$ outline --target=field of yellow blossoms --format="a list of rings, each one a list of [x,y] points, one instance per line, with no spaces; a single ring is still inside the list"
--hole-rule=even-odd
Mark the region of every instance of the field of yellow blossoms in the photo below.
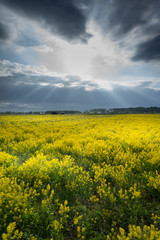
[[[160,115],[149,115],[52,115],[0,116],[0,239],[5,240],[17,239],[36,240],[71,240],[76,239],[101,240],[105,239],[112,240],[148,239],[155,240],[160,239]]]

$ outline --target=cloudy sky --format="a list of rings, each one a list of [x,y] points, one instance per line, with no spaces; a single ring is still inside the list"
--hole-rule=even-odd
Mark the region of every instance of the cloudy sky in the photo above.
[[[21,111],[66,110],[85,110],[94,108],[133,107],[141,106],[145,107],[156,106],[160,107],[160,0],[136,0],[132,1],[128,0],[14,0],[0,0],[0,111]]]

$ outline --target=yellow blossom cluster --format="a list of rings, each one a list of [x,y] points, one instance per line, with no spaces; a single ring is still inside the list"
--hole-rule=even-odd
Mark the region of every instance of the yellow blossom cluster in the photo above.
[[[129,231],[127,234],[123,228],[119,228],[119,233],[117,236],[116,233],[112,232],[112,237],[109,233],[106,238],[108,240],[116,240],[114,239],[123,240],[129,240],[133,239],[142,240],[160,240],[160,230],[153,225],[148,226],[144,225],[142,229],[140,226],[130,225],[129,226]]]
[[[33,240],[97,239],[129,240],[136,239],[160,239],[160,153],[160,115],[146,115],[37,115],[26,115],[0,116],[0,224],[0,238],[4,240],[16,239]]]

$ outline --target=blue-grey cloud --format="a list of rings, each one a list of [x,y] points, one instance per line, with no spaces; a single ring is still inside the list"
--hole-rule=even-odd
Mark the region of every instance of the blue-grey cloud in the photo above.
[[[120,86],[115,84],[113,90],[108,90],[96,89],[96,85],[92,91],[87,91],[85,86],[81,85],[72,87],[73,77],[71,77],[71,81],[65,85],[63,79],[58,78],[54,77],[36,76],[28,76],[21,74],[16,74],[13,76],[0,77],[0,111],[8,110],[25,111],[29,111],[55,109],[65,110],[70,109],[81,110],[81,111],[97,107],[111,108],[116,107],[133,107],[142,106],[146,107],[151,106],[160,106],[160,90],[152,88],[152,82],[143,82],[141,85],[133,87],[128,87]],[[63,83],[60,87],[55,84]],[[90,84],[86,80],[85,85]],[[42,85],[39,83],[43,83]]]
[[[159,45],[159,38],[158,36],[160,32],[160,0],[149,1],[151,0],[136,0],[132,1],[126,0],[104,0],[96,1],[92,0],[94,1],[89,1],[90,5],[91,13],[90,13],[99,25],[104,35],[109,34],[113,40],[120,44],[124,47],[128,47],[126,40],[123,46],[123,42],[125,38],[130,39],[130,42],[132,42],[132,50],[134,45],[135,53],[135,57],[131,60],[141,60],[150,61],[154,60],[159,61],[160,50]],[[130,35],[134,29],[136,32],[136,38],[132,41]],[[142,37],[146,40],[139,40],[143,38]]]
[[[135,28],[138,27],[142,27],[143,31],[147,30],[147,35],[149,33],[148,32],[153,33],[154,31],[153,29],[159,30],[159,26],[158,21],[160,18],[159,12],[160,10],[160,1],[158,0],[154,0],[154,2],[149,0],[140,0],[142,1],[136,0],[132,1],[126,0],[103,0],[97,1],[92,0],[94,1],[89,1],[92,11],[91,13],[103,29],[103,31],[107,32],[107,34],[110,29],[113,35],[114,34],[115,39],[119,39],[119,37],[122,37],[127,34]],[[150,26],[152,23],[152,29]]]
[[[33,31],[29,30],[28,33],[20,32],[18,32],[17,36],[17,40],[15,40],[15,43],[18,45],[25,47],[32,47],[40,45],[41,42],[39,38],[38,40],[38,36],[36,36],[36,35]]]
[[[100,1],[93,0],[83,1],[71,0],[52,0],[54,1],[36,0],[33,1],[29,0],[0,0],[0,3],[8,7],[22,16],[27,16],[32,19],[35,19],[41,23],[53,32],[60,35],[69,41],[78,40],[84,42],[92,36],[87,31],[87,22],[94,19],[101,29],[104,35],[108,34],[115,41],[122,44],[123,39],[129,36],[133,29],[138,29],[137,34],[137,41],[135,38],[133,45],[135,49],[135,56],[131,59],[135,61],[143,60],[147,61],[154,60],[159,61],[159,55],[160,53],[157,34],[158,35],[160,31],[159,21],[160,23],[160,1],[156,0],[152,1],[148,0],[136,0],[132,1],[126,0],[98,0]],[[35,46],[40,44],[37,38],[30,32],[26,31],[26,34],[22,33],[18,33],[17,37],[16,44],[26,47]],[[8,30],[4,26],[0,25],[0,38],[7,38]],[[145,40],[143,40],[139,44],[142,34],[145,36]],[[126,41],[124,47],[128,47]],[[152,45],[152,44],[154,45],[154,50]]]
[[[136,56],[133,56],[132,60],[134,61],[143,60],[147,62],[147,61],[156,60],[160,60],[160,34],[156,36],[149,40],[138,45],[137,48],[135,55]]]
[[[19,13],[29,17],[37,20],[40,22],[44,22],[49,29],[55,33],[59,34],[69,40],[73,40],[78,39],[84,42],[88,40],[87,39],[91,36],[86,31],[86,17],[83,11],[79,6],[78,8],[78,2],[74,0],[54,0],[50,1],[40,0],[42,1],[37,0],[31,1],[33,0],[22,0],[24,1],[18,0],[0,0],[1,3]]]
[[[0,40],[7,40],[9,37],[8,29],[7,28],[4,24],[0,23]]]
[[[136,27],[140,26],[144,27],[147,26],[154,17],[159,17],[158,14],[160,3],[158,0],[153,1],[147,0],[140,0],[142,1],[136,0],[132,1],[124,0],[118,1],[120,0],[113,0],[112,2],[112,6],[110,16],[109,18],[110,22],[110,26],[113,27],[117,28],[117,33],[122,35],[127,33]]]

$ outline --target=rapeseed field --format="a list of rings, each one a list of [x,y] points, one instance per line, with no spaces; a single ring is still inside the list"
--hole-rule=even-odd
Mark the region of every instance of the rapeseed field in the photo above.
[[[67,240],[80,239],[101,240],[106,239],[110,240],[149,239],[160,239],[160,115],[80,115],[20,116],[0,116],[0,238],[4,240],[18,239],[35,240]]]

